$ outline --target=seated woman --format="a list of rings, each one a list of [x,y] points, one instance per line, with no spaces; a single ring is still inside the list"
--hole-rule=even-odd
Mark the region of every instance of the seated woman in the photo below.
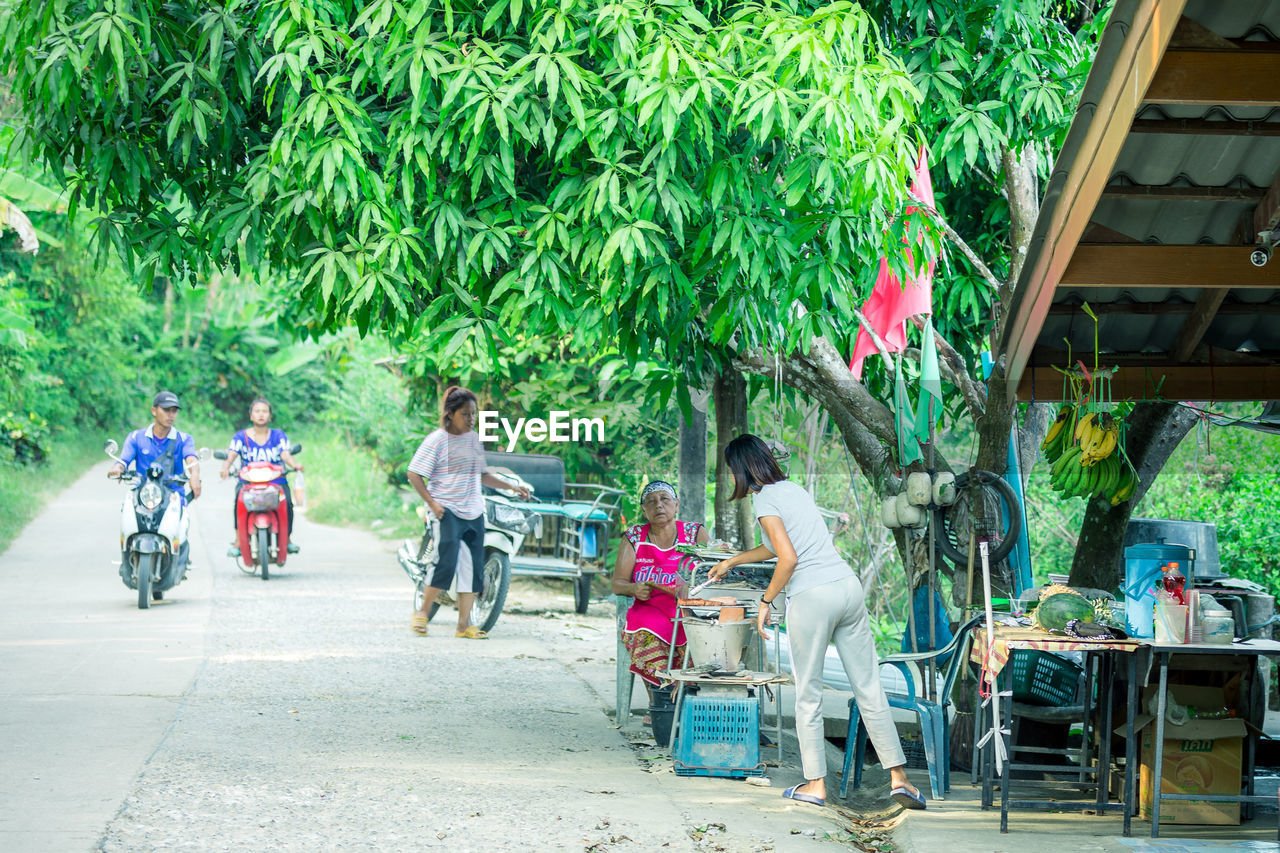
[[[631,655],[631,671],[641,677],[650,693],[650,703],[653,704],[652,690],[665,685],[660,673],[667,669],[678,599],[687,594],[687,583],[680,576],[680,569],[691,561],[676,549],[676,544],[705,545],[710,540],[706,529],[701,523],[677,521],[679,503],[674,486],[662,481],[654,481],[645,486],[641,496],[641,508],[648,523],[631,526],[625,533],[619,545],[612,587],[613,594],[634,598],[628,610],[622,640]],[[685,638],[682,627],[675,639],[676,648],[671,667],[681,669],[685,658]]]

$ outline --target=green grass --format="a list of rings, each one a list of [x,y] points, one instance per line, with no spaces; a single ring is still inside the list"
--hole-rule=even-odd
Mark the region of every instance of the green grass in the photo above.
[[[49,501],[81,476],[89,466],[106,458],[102,452],[102,439],[98,436],[79,435],[50,443],[46,463],[34,466],[0,464],[0,552],[6,550],[24,527],[42,511]]]
[[[304,432],[292,437],[304,444],[298,461],[304,465],[308,519],[325,524],[374,528],[385,535],[408,536],[420,531],[422,525],[413,511],[417,501],[407,487],[399,488],[388,479],[388,472],[367,448],[354,447],[341,436],[330,433],[317,437]]]

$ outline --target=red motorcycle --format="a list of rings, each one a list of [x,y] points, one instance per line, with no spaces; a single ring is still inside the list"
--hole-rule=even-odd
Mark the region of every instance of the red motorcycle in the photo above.
[[[289,534],[288,511],[284,488],[273,481],[293,473],[294,469],[275,463],[260,461],[243,464],[237,474],[240,486],[236,502],[236,539],[239,568],[248,574],[258,573],[264,581],[269,579],[269,566],[273,561],[278,566],[284,566],[289,552]],[[296,443],[290,450],[291,455],[299,453],[302,447]],[[214,457],[226,459],[226,451],[215,451]]]

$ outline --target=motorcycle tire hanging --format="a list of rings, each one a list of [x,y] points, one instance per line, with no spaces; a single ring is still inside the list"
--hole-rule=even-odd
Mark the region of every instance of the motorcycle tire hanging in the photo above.
[[[935,509],[934,518],[939,533],[937,543],[943,554],[955,564],[962,567],[968,563],[967,544],[971,530],[984,536],[994,534],[989,559],[993,566],[1008,556],[1017,543],[1022,525],[1022,508],[1012,487],[1001,476],[985,470],[974,469],[958,476],[954,482],[959,496],[953,504]]]
[[[138,609],[149,609],[151,601],[151,584],[159,554],[152,553],[144,557],[140,554],[137,575]]]
[[[265,528],[259,528],[257,531],[257,559],[258,567],[260,571],[261,579],[265,581],[269,579],[269,564],[270,560],[269,541],[269,531]]]

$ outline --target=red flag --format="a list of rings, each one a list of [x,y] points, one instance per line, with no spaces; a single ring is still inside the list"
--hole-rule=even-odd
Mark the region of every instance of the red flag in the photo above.
[[[906,348],[906,322],[908,318],[922,314],[932,314],[931,287],[935,264],[932,260],[926,271],[917,278],[909,279],[905,286],[889,270],[886,258],[882,258],[873,291],[861,310],[867,323],[883,341],[888,352],[900,352]],[[930,208],[934,208],[934,196],[924,148],[922,144],[913,171],[912,194]],[[856,379],[861,380],[863,360],[878,351],[865,327],[860,327],[849,367]],[[916,207],[907,207],[906,214],[916,212]],[[910,260],[910,250],[906,251]]]

